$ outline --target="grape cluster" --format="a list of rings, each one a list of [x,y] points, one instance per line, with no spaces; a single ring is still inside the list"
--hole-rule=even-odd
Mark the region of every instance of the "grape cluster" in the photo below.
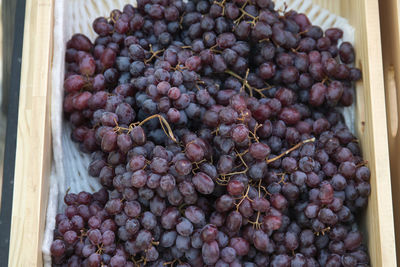
[[[322,31],[320,27],[311,24],[305,15],[294,11],[276,10],[271,0],[225,0],[221,1],[139,0],[136,7],[127,4],[122,11],[113,9],[109,18],[99,17],[93,23],[93,29],[99,35],[93,43],[83,34],[76,34],[67,42],[64,110],[65,116],[73,126],[72,139],[80,144],[81,151],[93,154],[88,174],[99,179],[103,189],[96,193],[67,193],[65,197],[66,210],[56,218],[57,226],[51,248],[54,266],[216,266],[243,267],[270,266],[369,266],[369,258],[357,224],[357,216],[366,207],[371,189],[369,184],[370,172],[362,158],[357,139],[349,131],[336,107],[352,105],[353,100],[352,83],[361,78],[361,71],[351,66],[355,58],[353,46],[346,42],[337,45],[344,32],[337,28]]]

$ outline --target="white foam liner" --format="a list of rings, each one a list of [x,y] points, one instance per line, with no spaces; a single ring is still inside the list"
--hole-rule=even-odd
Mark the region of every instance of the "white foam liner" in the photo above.
[[[134,5],[136,1],[128,0],[56,0],[54,14],[54,42],[52,76],[52,104],[51,109],[53,152],[53,162],[50,183],[49,198],[43,244],[42,248],[45,266],[51,266],[50,246],[53,239],[53,232],[55,228],[55,217],[58,212],[62,211],[64,207],[63,198],[67,189],[75,193],[82,191],[94,192],[101,188],[97,179],[89,176],[87,170],[90,160],[90,155],[80,152],[78,145],[70,139],[71,127],[68,122],[64,121],[62,113],[63,103],[64,59],[67,40],[75,33],[83,33],[94,42],[96,35],[92,28],[92,21],[99,16],[109,16],[111,10],[116,9],[122,10],[123,6],[129,3]],[[324,30],[331,27],[337,27],[342,29],[344,33],[342,40],[354,43],[354,29],[347,20],[332,13],[312,3],[312,0],[276,0],[276,9],[284,9],[284,4],[288,6],[287,10],[294,10],[308,15],[310,20],[313,24],[318,25]],[[348,127],[354,133],[354,106],[341,109]]]

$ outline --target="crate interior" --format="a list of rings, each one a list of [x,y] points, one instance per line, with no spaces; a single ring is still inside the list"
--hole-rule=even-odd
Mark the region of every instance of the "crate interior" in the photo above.
[[[18,144],[16,164],[16,178],[13,211],[12,239],[10,249],[10,263],[14,266],[21,266],[29,262],[34,266],[42,266],[41,249],[46,212],[48,193],[48,184],[51,166],[50,107],[51,92],[50,77],[52,46],[52,30],[54,1],[46,5],[42,5],[38,2],[28,0],[25,33],[39,29],[45,36],[45,45],[39,44],[28,46],[37,38],[43,42],[42,38],[31,36],[31,39],[24,40],[24,48],[23,67],[21,77],[21,85],[20,124],[19,129],[28,129],[26,133],[19,133],[18,138],[22,135],[27,136],[26,141]],[[386,129],[386,119],[380,41],[378,0],[338,0],[334,1],[320,0],[313,0],[313,2],[322,6],[337,14],[346,18],[355,29],[356,66],[363,71],[363,80],[357,84],[356,93],[356,129],[364,157],[368,161],[368,165],[371,170],[371,184],[372,190],[364,222],[364,237],[369,249],[372,266],[395,266],[396,257],[394,243],[392,205],[390,185],[390,176]],[[41,107],[37,113],[25,113],[37,106]],[[33,158],[29,152],[40,153],[39,158]],[[31,171],[30,167],[36,163],[40,169]],[[41,62],[45,62],[36,72],[32,71]],[[26,188],[24,183],[35,183],[30,188]],[[19,199],[22,203],[15,203],[15,199]],[[30,83],[34,83],[35,87],[29,87]],[[35,49],[42,51],[38,55]],[[37,23],[29,23],[37,19]],[[32,96],[37,97],[31,101]],[[41,25],[46,25],[43,29]]]

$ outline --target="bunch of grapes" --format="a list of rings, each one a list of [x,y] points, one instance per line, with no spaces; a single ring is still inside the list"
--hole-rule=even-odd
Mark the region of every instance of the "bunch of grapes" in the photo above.
[[[67,42],[64,111],[73,128],[72,139],[80,144],[81,150],[92,155],[88,173],[99,179],[103,189],[96,193],[67,193],[65,197],[66,210],[57,216],[57,224],[51,249],[54,266],[179,266],[258,267],[265,266],[369,266],[369,257],[357,224],[357,216],[366,207],[371,189],[369,184],[370,172],[362,158],[357,139],[349,131],[336,107],[352,105],[353,100],[352,83],[361,78],[361,71],[353,67],[355,56],[353,46],[345,41],[338,45],[343,33],[339,28],[332,28],[325,31],[310,22],[305,15],[294,11],[275,10],[272,0],[225,0],[221,1],[139,0],[136,7],[127,4],[122,11],[113,10],[109,18],[99,17],[93,23],[93,29],[99,35],[93,43],[83,34],[76,34]]]

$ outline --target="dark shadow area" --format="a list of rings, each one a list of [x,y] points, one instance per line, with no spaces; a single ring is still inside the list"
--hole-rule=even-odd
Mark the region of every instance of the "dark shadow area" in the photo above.
[[[7,116],[7,120],[4,159],[3,179],[1,199],[0,222],[0,257],[2,266],[6,266],[8,261],[11,219],[13,194],[13,185],[15,161],[16,144],[18,117],[19,94],[23,38],[25,11],[25,0],[2,0],[2,7],[3,43],[3,79],[2,90],[4,102],[1,112]]]

